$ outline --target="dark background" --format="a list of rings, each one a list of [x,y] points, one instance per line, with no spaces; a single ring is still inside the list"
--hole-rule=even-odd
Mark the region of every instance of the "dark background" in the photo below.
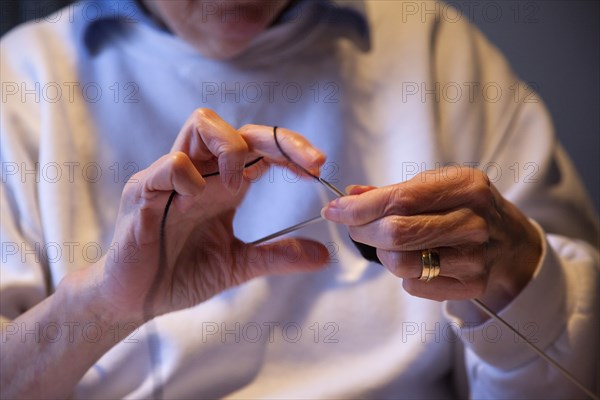
[[[593,0],[493,1],[488,0],[453,2],[460,8],[469,3],[479,3],[479,7],[471,7],[474,11],[474,21],[492,42],[498,46],[509,60],[521,79],[531,84],[544,100],[553,118],[557,135],[574,162],[591,195],[597,210],[600,209],[600,24],[600,2]],[[495,18],[494,5],[500,6],[503,17]]]
[[[597,210],[600,209],[600,62],[600,2],[593,0],[545,0],[539,1],[517,0],[455,0],[448,2],[462,11],[465,18],[469,17],[503,52],[510,61],[517,74],[540,94],[549,108],[554,120],[557,134],[573,160],[591,195]],[[0,35],[15,25],[28,19],[41,17],[40,11],[50,12],[72,2],[65,0],[0,0]],[[423,7],[424,1],[414,1],[418,7]]]

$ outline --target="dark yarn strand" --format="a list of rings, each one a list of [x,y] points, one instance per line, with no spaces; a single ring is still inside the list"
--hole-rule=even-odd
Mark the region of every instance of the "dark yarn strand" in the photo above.
[[[155,299],[156,293],[167,268],[166,249],[166,221],[173,200],[176,194],[174,189],[170,194],[164,209],[160,226],[159,237],[159,266],[152,284],[145,299],[143,312],[145,321],[148,321],[154,317],[153,312],[153,303]],[[259,162],[264,157],[259,157],[243,166],[247,168]],[[220,175],[219,171],[214,172],[203,175],[204,178],[209,177]]]
[[[350,237],[351,240],[362,256],[369,261],[377,263],[382,264],[377,255],[377,250],[375,247],[356,241]],[[308,175],[312,177],[320,183],[325,185],[318,176],[315,175],[294,161],[283,149],[278,139],[277,132],[277,126],[274,126],[273,131],[274,140],[278,149],[281,153],[289,162],[297,167],[301,170]]]
[[[160,374],[161,351],[157,328],[153,320],[155,316],[153,307],[159,287],[165,275],[167,268],[166,237],[166,223],[168,214],[176,193],[174,189],[170,194],[164,209],[161,221],[159,235],[159,260],[158,269],[156,273],[151,286],[144,300],[143,312],[143,316],[148,334],[148,347],[150,356],[151,370],[153,381],[153,388],[152,399],[163,399],[163,389],[162,378]],[[259,157],[243,166],[247,168],[259,162],[264,157]],[[204,178],[220,175],[219,171],[203,175]]]
[[[277,135],[277,131],[278,127],[274,125],[273,132],[274,140],[277,147],[280,152],[288,161],[288,162],[292,164],[301,170],[305,173],[313,178],[318,181],[320,181],[318,176],[312,173],[307,169],[295,162],[283,149],[280,143]]]
[[[143,317],[146,322],[146,329],[148,333],[148,346],[150,359],[153,388],[152,399],[163,399],[163,391],[162,378],[160,372],[161,355],[160,354],[161,348],[156,325],[153,319],[155,315],[153,307],[157,292],[167,269],[166,250],[166,222],[168,213],[176,192],[173,190],[170,194],[164,209],[159,232],[159,258],[158,269],[144,301],[143,312]]]
[[[264,157],[261,156],[249,162],[244,165],[244,168],[247,168],[257,163],[263,159]],[[214,172],[203,175],[204,178],[221,175],[220,174],[219,170]]]

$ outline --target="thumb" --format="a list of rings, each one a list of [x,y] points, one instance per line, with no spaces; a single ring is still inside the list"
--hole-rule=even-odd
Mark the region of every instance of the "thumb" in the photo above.
[[[322,244],[313,240],[297,238],[291,238],[275,242],[263,244],[258,246],[248,245],[245,251],[245,258],[246,268],[244,269],[247,273],[246,279],[251,279],[259,276],[273,274],[286,274],[296,272],[309,272],[317,270],[327,264],[329,260],[329,253],[327,248]]]

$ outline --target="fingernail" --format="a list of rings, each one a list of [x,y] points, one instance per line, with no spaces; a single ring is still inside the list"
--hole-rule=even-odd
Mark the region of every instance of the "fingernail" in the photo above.
[[[325,158],[325,154],[320,151],[316,149],[311,147],[309,150],[310,155],[315,161],[316,162],[321,159]]]
[[[309,167],[308,170],[312,175],[319,177],[320,175],[320,169],[317,167]]]
[[[313,148],[308,148],[307,153],[307,160],[305,160],[309,162],[309,168],[311,169],[315,168],[319,168],[326,158],[326,156],[321,152]]]
[[[336,222],[340,219],[340,215],[342,211],[340,208],[336,207],[335,203],[338,201],[336,199],[325,206],[321,209],[321,216],[325,219],[331,221]]]
[[[329,210],[329,208],[330,207],[326,206],[321,209],[320,214],[323,219],[329,220],[328,214]]]

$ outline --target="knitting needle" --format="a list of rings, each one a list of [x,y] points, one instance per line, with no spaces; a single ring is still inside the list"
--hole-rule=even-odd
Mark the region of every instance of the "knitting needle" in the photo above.
[[[249,243],[251,245],[257,245],[303,228],[312,224],[318,222],[322,220],[322,216],[318,216],[297,224],[274,233]],[[322,185],[328,189],[338,197],[338,198],[346,195],[340,190],[332,184],[326,180],[320,177],[315,177]]]
[[[598,396],[597,396],[587,388],[580,382],[568,371],[556,361],[546,354],[516,329],[490,309],[478,299],[470,299],[471,302],[490,317],[504,326],[516,335],[528,345],[534,352],[551,365],[555,367],[570,381],[578,387],[592,399],[596,400],[600,400]],[[305,221],[274,233],[250,243],[252,245],[257,245],[284,235],[295,231],[320,221],[324,218],[318,216]]]
[[[557,368],[562,375],[578,387],[592,399],[596,400],[600,400],[595,394],[586,387],[576,378],[556,361],[546,354],[528,339],[523,334],[513,327],[506,321],[490,309],[478,299],[470,299],[471,302],[487,315],[501,324],[511,331],[527,344],[534,352],[551,365]],[[324,218],[318,216],[274,233],[250,243],[252,245],[257,245],[284,235],[293,232],[320,221]],[[318,180],[327,188],[340,197],[345,195],[340,191],[335,186],[320,177]]]
[[[470,299],[471,302],[487,315],[493,319],[499,322],[523,340],[534,352],[548,363],[558,369],[563,375],[566,378],[578,387],[592,399],[599,400],[599,397],[597,396],[585,386],[574,376],[556,361],[540,349],[517,330],[478,299]]]
[[[338,198],[347,195],[332,184],[324,179],[320,177],[316,177],[317,180],[333,193],[334,193]]]
[[[323,218],[320,216],[315,217],[297,224],[274,233],[254,241],[247,244],[254,245],[258,245],[270,240],[274,239],[289,233],[296,231],[312,224],[321,221]]]

